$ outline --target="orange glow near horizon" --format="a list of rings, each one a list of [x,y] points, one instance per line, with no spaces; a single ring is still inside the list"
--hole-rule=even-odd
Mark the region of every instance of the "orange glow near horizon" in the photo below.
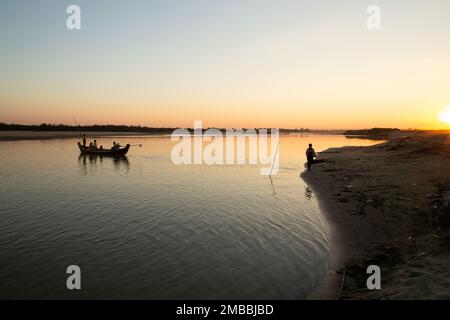
[[[377,127],[389,127],[437,130],[441,129],[446,130],[450,129],[449,109],[439,112],[439,108],[423,108],[417,107],[416,112],[404,114],[393,106],[391,111],[387,108],[381,108],[372,107],[365,110],[355,109],[340,113],[339,108],[321,108],[315,105],[310,108],[302,108],[286,107],[284,112],[271,112],[270,108],[249,108],[229,107],[218,108],[213,112],[209,112],[207,107],[189,108],[171,108],[180,110],[169,115],[161,111],[171,109],[167,106],[159,112],[152,108],[130,108],[126,106],[101,106],[89,108],[80,108],[75,105],[66,104],[67,109],[49,108],[49,111],[36,112],[29,108],[25,108],[24,112],[3,113],[0,122],[26,124],[35,124],[46,123],[74,125],[73,116],[80,125],[100,124],[135,125],[154,127],[192,127],[195,120],[202,120],[204,127],[238,127],[247,128],[254,127],[277,128],[300,128],[333,130],[334,129],[359,129]]]

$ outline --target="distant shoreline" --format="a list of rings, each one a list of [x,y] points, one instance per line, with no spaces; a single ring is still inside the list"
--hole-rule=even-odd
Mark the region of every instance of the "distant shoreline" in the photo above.
[[[32,140],[64,139],[69,138],[81,138],[81,133],[78,131],[14,131],[10,130],[4,131],[0,130],[0,141],[9,141]],[[91,131],[86,131],[82,133],[85,133],[89,139],[105,137],[113,137],[140,136],[145,137],[170,136],[172,132],[161,131],[161,132],[156,131],[152,132],[129,132],[127,131],[121,132]],[[311,131],[302,133],[290,132],[283,132],[282,130],[281,135],[312,134],[329,134],[333,135],[337,134],[341,134],[341,132],[315,131]],[[364,138],[363,136],[358,138]]]
[[[63,132],[55,131],[0,131],[0,141],[9,141],[32,140],[41,140],[75,138],[81,138],[80,132],[76,131],[61,131]],[[148,133],[142,132],[86,132],[88,138],[113,137],[140,136],[167,136],[169,133],[161,132]]]
[[[81,136],[81,134],[85,134],[91,138],[96,137],[101,137],[124,136],[128,135],[133,136],[147,136],[170,135],[177,129],[185,129],[192,133],[194,132],[194,128],[164,127],[148,127],[138,126],[116,125],[96,125],[74,126],[59,124],[58,125],[52,124],[28,125],[0,123],[0,141],[34,140],[43,139],[51,139],[74,138]],[[312,130],[304,128],[296,129],[289,129],[279,128],[280,134],[307,134],[311,133],[332,134],[341,134],[344,130]],[[217,129],[224,133],[229,129],[227,128],[202,128],[202,133],[209,129]],[[241,128],[246,131],[249,128]]]
[[[86,125],[42,124],[37,125],[9,124],[0,122],[0,141],[30,140],[45,139],[73,138],[85,133],[90,137],[115,136],[131,135],[134,136],[141,135],[145,136],[164,135],[169,135],[178,129],[186,129],[193,134],[194,128],[168,127],[150,127],[129,125]],[[386,140],[388,137],[399,136],[409,133],[409,134],[425,132],[420,130],[413,129],[403,130],[395,128],[378,128],[354,130],[345,130],[337,129],[331,130],[300,128],[292,129],[282,128],[278,128],[280,134],[321,134],[344,135],[348,138],[358,138],[378,140]],[[223,133],[230,129],[239,129],[237,128],[223,128],[211,127],[202,129],[202,133],[209,129],[215,129],[219,130]],[[238,128],[245,130],[250,128]],[[257,130],[263,128],[253,128]]]
[[[53,131],[62,132],[120,132],[143,133],[159,133],[157,134],[165,133],[169,134],[178,129],[185,129],[191,132],[195,129],[191,128],[173,127],[152,127],[129,125],[78,125],[50,124],[29,125],[0,123],[0,132],[5,131],[22,131],[45,132],[55,132]],[[339,132],[341,133],[345,130],[313,130],[306,128],[286,129],[288,128],[279,128],[280,133],[309,133],[314,131],[319,132]],[[229,129],[238,129],[236,128],[226,128],[211,127],[207,128],[202,128],[203,131],[209,129],[217,129],[223,132]],[[253,128],[257,130],[262,128]],[[247,128],[239,128],[246,130]]]

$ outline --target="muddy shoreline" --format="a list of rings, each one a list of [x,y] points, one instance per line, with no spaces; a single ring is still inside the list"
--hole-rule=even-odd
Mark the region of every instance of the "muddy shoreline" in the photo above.
[[[323,163],[315,164],[310,172],[304,171],[301,176],[317,196],[331,228],[332,257],[328,274],[323,286],[313,298],[334,299],[450,299],[450,293],[450,214],[450,134],[446,132],[414,134],[406,137],[395,137],[384,143],[368,147],[348,147],[328,149],[318,155],[320,159],[326,159]],[[366,286],[367,275],[366,270],[369,265],[378,265],[381,270],[381,290],[368,290]]]

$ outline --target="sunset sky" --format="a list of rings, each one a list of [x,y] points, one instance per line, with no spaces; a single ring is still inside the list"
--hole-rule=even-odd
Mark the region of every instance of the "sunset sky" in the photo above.
[[[450,0],[368,1],[361,0],[349,1],[323,0],[299,1],[229,0],[215,1],[207,0],[115,1],[111,0],[35,1],[0,1],[0,122],[29,124],[42,122],[73,124],[73,116],[82,124],[131,124],[153,126],[193,126],[194,120],[202,120],[205,126],[228,127],[272,127],[325,129],[383,127],[450,129],[450,125],[438,120],[438,114],[450,104]],[[66,25],[66,7],[74,3],[81,7],[81,30],[67,30]],[[381,30],[368,30],[366,7],[376,3],[381,9]]]

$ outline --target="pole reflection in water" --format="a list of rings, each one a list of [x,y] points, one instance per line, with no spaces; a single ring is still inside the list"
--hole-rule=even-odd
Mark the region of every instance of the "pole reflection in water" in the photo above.
[[[311,200],[312,196],[312,190],[309,186],[305,186],[305,197],[307,200]]]

